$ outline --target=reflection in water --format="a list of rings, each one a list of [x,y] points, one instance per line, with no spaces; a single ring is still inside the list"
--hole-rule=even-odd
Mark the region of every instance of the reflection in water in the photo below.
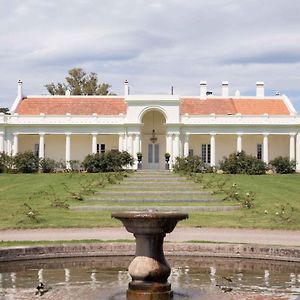
[[[43,296],[43,299],[83,299],[124,299],[124,293],[130,280],[127,269],[132,257],[106,257],[102,258],[82,258],[41,260],[17,262],[0,263],[0,299],[32,299],[38,282],[43,282],[52,287],[51,291]],[[300,294],[300,263],[293,263],[242,259],[169,257],[168,262],[173,266],[169,280],[177,295],[177,299],[213,299],[205,296],[197,296],[197,291],[210,291],[207,293],[219,293],[216,299],[254,299],[256,298],[243,298],[239,296],[228,298],[228,295],[239,295],[239,293],[252,292],[263,295],[269,295],[280,296],[287,295],[286,299],[296,299]],[[228,287],[234,290],[230,293],[222,293],[223,289]],[[107,297],[113,293],[123,295],[119,297]],[[189,293],[196,296],[186,297]],[[178,296],[181,292],[183,296]],[[22,298],[17,296],[22,294]]]

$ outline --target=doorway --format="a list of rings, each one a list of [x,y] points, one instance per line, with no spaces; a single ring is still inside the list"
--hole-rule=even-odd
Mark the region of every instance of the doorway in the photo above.
[[[141,151],[144,158],[142,164],[143,169],[164,169],[164,155],[166,151],[166,127],[165,125],[166,121],[165,117],[161,111],[154,109],[150,109],[142,116],[141,121],[142,125],[141,132]]]
[[[159,144],[148,144],[148,165],[150,169],[159,169],[160,167],[160,161]]]

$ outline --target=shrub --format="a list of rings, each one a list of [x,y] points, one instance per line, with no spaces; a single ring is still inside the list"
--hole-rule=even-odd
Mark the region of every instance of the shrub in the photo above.
[[[7,172],[11,170],[12,168],[12,157],[3,152],[1,153],[0,154],[0,173]]]
[[[132,165],[134,161],[133,157],[127,152],[125,151],[121,152],[117,150],[111,150],[111,151],[99,154],[91,154],[86,156],[82,164],[85,169],[88,172],[94,173],[101,172],[113,172],[122,170],[123,168],[124,167],[128,165]]]
[[[189,156],[187,157],[182,157],[184,158],[178,157],[177,156],[176,161],[173,167],[174,171],[177,172],[182,172],[185,174],[197,173],[210,171],[210,167],[205,164],[201,159],[199,156]]]
[[[270,165],[275,169],[276,173],[284,174],[295,173],[296,163],[294,160],[290,161],[288,157],[284,157],[280,156],[270,161]]]
[[[40,160],[40,167],[42,172],[45,173],[50,173],[54,172],[55,168],[56,168],[57,164],[55,161],[55,160],[48,158],[44,158]]]
[[[249,155],[247,155],[243,150],[242,152],[238,152],[230,154],[228,157],[224,157],[224,161],[220,161],[220,167],[225,173],[234,174],[239,174],[258,175],[265,174],[265,173],[267,169],[267,165],[262,161],[253,156]]]
[[[19,153],[13,158],[13,159],[15,167],[17,171],[17,172],[26,173],[34,173],[38,171],[39,169],[39,158],[31,151],[25,151],[27,152]]]

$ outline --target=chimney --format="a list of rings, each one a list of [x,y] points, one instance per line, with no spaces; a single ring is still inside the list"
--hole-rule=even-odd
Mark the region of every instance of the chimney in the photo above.
[[[259,97],[263,98],[264,96],[264,82],[256,82],[256,97]]]
[[[201,81],[200,84],[200,99],[206,99],[207,97],[207,93],[206,95],[207,91],[207,82],[205,81]]]
[[[222,81],[222,96],[224,97],[228,97],[229,95],[229,85],[228,81]]]
[[[65,92],[65,96],[68,97],[72,96],[71,95],[70,89],[69,91],[68,88]]]
[[[17,98],[22,99],[23,99],[23,84],[22,80],[18,80],[17,96]]]
[[[124,83],[124,93],[125,97],[129,95],[129,89],[128,80],[125,80]]]

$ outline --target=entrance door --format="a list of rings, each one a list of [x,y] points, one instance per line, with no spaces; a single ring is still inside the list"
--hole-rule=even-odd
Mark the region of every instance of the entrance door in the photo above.
[[[159,144],[148,144],[148,164],[150,169],[159,169]]]

